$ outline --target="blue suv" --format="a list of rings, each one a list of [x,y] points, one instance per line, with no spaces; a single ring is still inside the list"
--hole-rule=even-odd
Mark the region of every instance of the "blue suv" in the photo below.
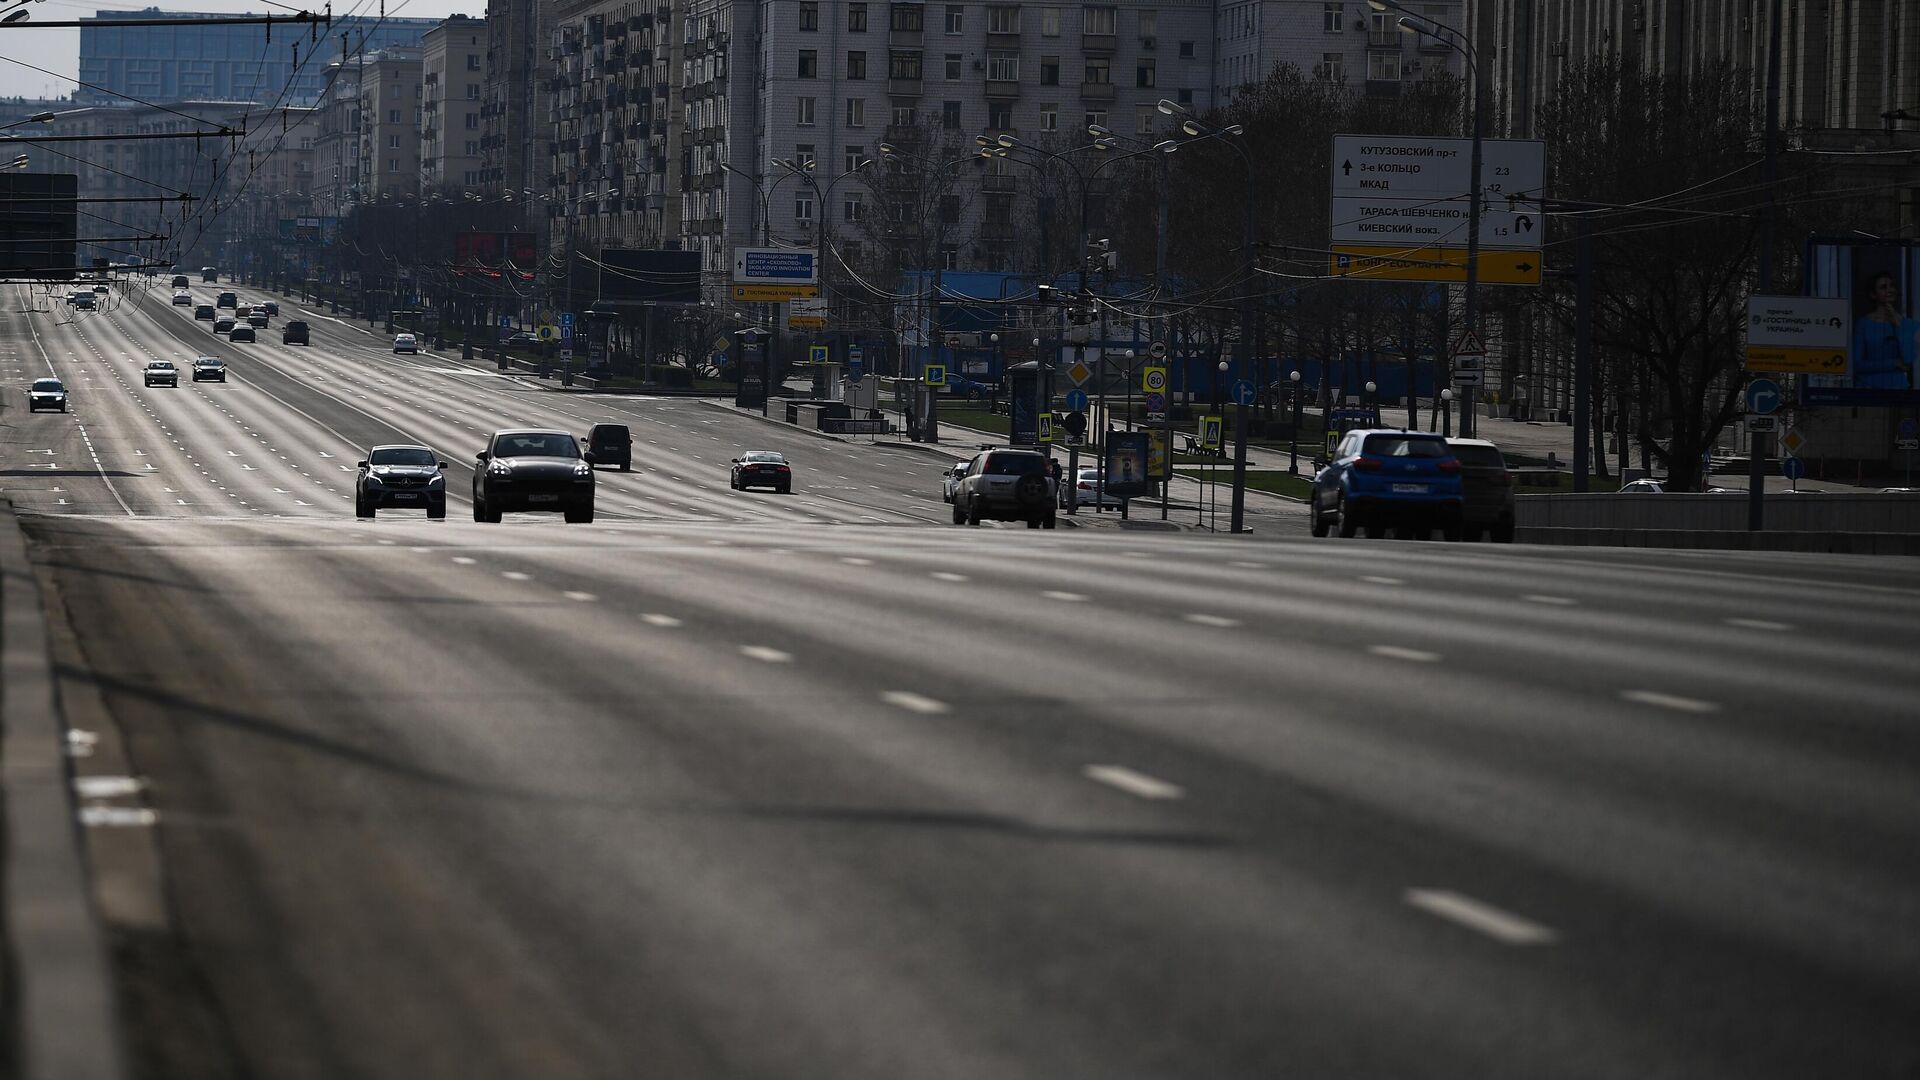
[[[1342,537],[1352,537],[1363,528],[1369,538],[1377,538],[1388,528],[1415,538],[1425,538],[1437,527],[1449,541],[1461,538],[1463,498],[1460,463],[1446,439],[1435,433],[1371,429],[1349,432],[1338,445],[1332,461],[1315,474],[1310,504],[1311,533],[1322,538],[1336,525]]]

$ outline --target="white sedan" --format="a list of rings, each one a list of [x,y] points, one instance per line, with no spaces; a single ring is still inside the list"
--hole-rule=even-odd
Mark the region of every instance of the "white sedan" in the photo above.
[[[148,363],[144,370],[144,385],[150,387],[161,385],[177,387],[178,381],[178,370],[171,361],[157,360]]]
[[[1119,507],[1123,505],[1123,499],[1105,492],[1101,485],[1102,470],[1098,467],[1090,468],[1082,467],[1078,472],[1073,484],[1061,484],[1059,502],[1060,507],[1078,506]]]
[[[397,354],[403,352],[414,354],[418,354],[418,344],[416,336],[410,333],[401,333],[396,335],[393,345],[393,352]]]

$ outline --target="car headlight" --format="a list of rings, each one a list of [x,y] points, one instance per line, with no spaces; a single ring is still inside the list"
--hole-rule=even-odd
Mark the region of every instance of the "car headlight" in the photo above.
[[[495,462],[489,465],[487,472],[489,476],[500,477],[510,477],[512,472],[511,467],[501,462]]]
[[[435,474],[429,478],[427,487],[443,486],[445,478],[444,474]]]
[[[380,486],[383,480],[376,474],[368,473],[366,477],[366,483],[370,486]]]
[[[576,478],[589,477],[592,475],[592,466],[586,463],[582,462],[575,465],[574,474]]]

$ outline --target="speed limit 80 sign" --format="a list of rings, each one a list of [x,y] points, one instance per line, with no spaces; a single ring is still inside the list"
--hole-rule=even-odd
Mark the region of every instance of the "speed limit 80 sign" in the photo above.
[[[1142,386],[1145,393],[1152,394],[1163,393],[1167,387],[1167,368],[1162,366],[1149,366],[1142,369]]]

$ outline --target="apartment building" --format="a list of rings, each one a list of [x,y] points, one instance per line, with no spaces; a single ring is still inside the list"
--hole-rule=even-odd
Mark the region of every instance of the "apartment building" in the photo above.
[[[229,153],[218,191],[220,211],[213,221],[212,237],[202,241],[201,249],[220,252],[216,262],[223,267],[261,271],[278,270],[286,249],[292,244],[296,221],[314,215],[314,166],[320,124],[317,109],[306,107],[283,107],[268,109],[255,108],[233,114],[224,121],[231,127],[248,132]]]
[[[359,69],[361,131],[359,145],[360,201],[366,202],[405,197],[419,192],[424,98],[422,50],[416,47],[394,47],[353,58]]]
[[[422,43],[422,123],[420,154],[420,190],[478,188],[480,181],[481,116],[487,36],[484,21],[456,14],[425,33]]]
[[[551,137],[546,70],[554,7],[552,0],[488,0],[486,15],[487,42],[481,110],[480,181],[484,191],[494,197],[510,191],[517,196],[526,189],[542,190],[549,158],[547,142]]]
[[[349,205],[358,200],[360,175],[359,143],[360,125],[360,64],[337,60],[328,65],[325,72],[326,80],[315,108],[316,126],[311,193],[319,213],[335,217],[343,216]]]
[[[1297,0],[1241,0],[1220,5],[1212,46],[1216,98],[1225,102],[1240,87],[1261,82],[1277,66],[1288,63],[1317,78],[1350,84],[1372,96],[1398,97],[1404,86],[1443,73],[1461,75],[1465,69],[1464,58],[1445,42],[1428,35],[1403,33],[1397,26],[1398,13],[1377,13],[1363,0],[1302,3]],[[1444,26],[1461,27],[1467,0],[1441,3],[1408,3],[1406,8]]]

